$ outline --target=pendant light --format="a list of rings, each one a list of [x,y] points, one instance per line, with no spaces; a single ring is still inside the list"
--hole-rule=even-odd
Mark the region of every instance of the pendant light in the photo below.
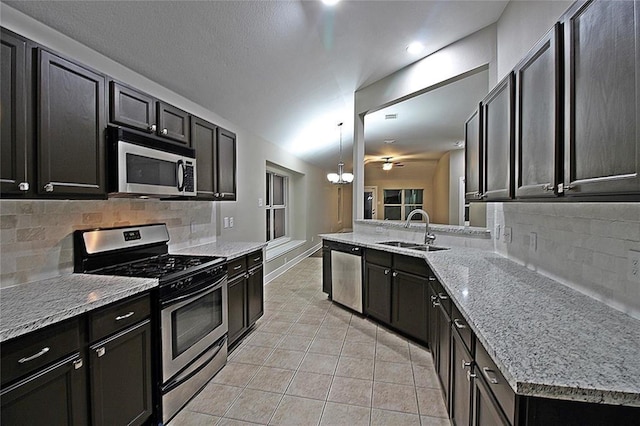
[[[342,157],[342,127],[343,123],[341,121],[338,125],[340,132],[340,154],[338,166],[338,173],[331,173],[327,174],[327,178],[331,183],[336,184],[347,184],[351,183],[354,179],[354,175],[352,173],[344,172],[344,163]]]

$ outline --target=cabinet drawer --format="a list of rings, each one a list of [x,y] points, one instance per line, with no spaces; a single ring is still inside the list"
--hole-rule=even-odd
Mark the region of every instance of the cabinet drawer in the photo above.
[[[429,275],[429,268],[425,260],[421,258],[416,258],[408,256],[396,255],[394,257],[394,269],[405,272],[426,277]]]
[[[90,314],[90,340],[94,342],[134,324],[150,316],[150,298],[148,294],[142,297],[138,297],[114,304]]]
[[[452,326],[454,330],[458,333],[467,349],[473,355],[473,345],[475,336],[468,323],[463,317],[457,308],[453,303],[451,306],[451,312]]]
[[[246,272],[246,257],[241,257],[236,259],[229,261],[227,267],[227,273],[229,278],[231,278],[242,273]]]
[[[381,266],[392,267],[392,254],[388,252],[378,250],[368,249],[366,253],[366,262],[373,263]]]
[[[81,333],[80,323],[78,319],[74,319],[53,325],[9,341],[2,344],[1,373],[1,381],[3,385],[11,381],[29,374],[44,366],[80,349]]]
[[[261,250],[250,254],[247,257],[247,269],[251,270],[252,269],[257,267],[262,266],[263,260],[263,253]]]
[[[509,420],[512,424],[514,423],[515,403],[515,394],[510,386],[482,345],[478,344],[476,350],[476,354],[475,358],[477,366],[477,374],[482,376]]]

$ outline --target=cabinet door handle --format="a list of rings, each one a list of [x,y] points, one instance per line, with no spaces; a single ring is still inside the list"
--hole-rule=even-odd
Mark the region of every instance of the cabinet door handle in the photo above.
[[[393,277],[397,277],[398,276],[398,272],[395,272],[395,270],[392,274]]]
[[[467,379],[470,383],[471,379],[474,379],[478,376],[474,373],[471,373],[470,369],[468,372],[467,370]]]
[[[157,128],[156,124],[153,124],[149,126],[148,129],[149,132],[156,132]]]
[[[442,300],[447,300],[449,298],[446,294],[440,293],[438,293],[438,297]]]
[[[472,364],[472,362],[467,362],[466,360],[462,359],[462,369],[465,369],[471,366]]]
[[[499,381],[497,377],[494,373],[494,371],[487,367],[481,368],[484,375],[490,383],[494,384],[498,384],[500,382]]]
[[[360,250],[360,248],[359,247],[355,247],[350,250],[353,252],[359,252]]]
[[[74,369],[77,369],[75,370],[82,368],[83,364],[83,363],[82,359],[78,359],[73,362]]]
[[[255,262],[257,262],[262,260],[262,259],[261,257],[257,257],[252,260]]]
[[[48,183],[44,185],[44,190],[47,192],[53,192],[54,190],[54,185],[52,183]]]
[[[238,270],[242,268],[242,265],[238,265],[233,268],[234,270]]]
[[[385,269],[384,272],[385,275],[387,275],[391,272],[390,271],[389,269]]]
[[[96,353],[98,357],[102,357],[106,352],[106,349],[103,347],[101,347],[96,350]]]
[[[251,274],[246,273],[248,274],[245,274],[244,278],[245,276],[245,279],[248,279],[250,275]]]
[[[28,182],[21,182],[20,184],[19,182],[18,189],[21,191],[25,192],[29,190],[30,186]]]
[[[453,321],[455,326],[459,329],[463,329],[467,328],[467,326],[461,322],[462,321],[457,318],[456,317]]]
[[[428,276],[428,281],[436,281],[436,277],[434,276]]]
[[[23,364],[23,363],[31,361],[45,354],[50,351],[50,347],[45,347],[42,349],[37,353],[28,357],[21,358],[18,362],[18,363]]]
[[[126,314],[119,316],[116,317],[115,320],[118,321],[128,318],[134,315],[134,311],[131,311]]]
[[[163,128],[161,132],[162,135],[166,135],[168,134],[168,130],[165,128]]]
[[[440,303],[437,296],[431,296],[432,306],[435,307],[440,306]]]

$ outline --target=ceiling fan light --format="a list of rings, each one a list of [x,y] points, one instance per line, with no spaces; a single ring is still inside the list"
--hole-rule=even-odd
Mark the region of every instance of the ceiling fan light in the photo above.
[[[389,162],[385,162],[384,164],[383,162],[382,168],[383,170],[388,171],[392,169],[393,165],[393,163]]]
[[[322,0],[323,3],[328,6],[332,6],[338,3],[341,0]]]

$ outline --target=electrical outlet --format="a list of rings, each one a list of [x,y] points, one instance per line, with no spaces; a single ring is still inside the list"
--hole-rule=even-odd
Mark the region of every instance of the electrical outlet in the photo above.
[[[530,232],[529,249],[530,252],[536,252],[537,250],[537,233],[535,232]]]
[[[499,224],[495,226],[495,238],[496,240],[500,240],[501,234],[501,227]]]
[[[223,228],[228,228],[229,226],[229,217],[224,217],[223,220]]]
[[[504,229],[504,242],[507,243],[511,243],[512,241],[512,228],[508,226],[505,226]]]
[[[258,207],[262,207],[263,205],[263,198],[258,198]]]
[[[633,250],[629,250],[628,255],[628,279],[631,281],[640,282],[640,251]]]
[[[232,228],[234,227],[234,217],[229,217],[229,227]]]
[[[315,237],[313,235],[311,238],[311,242],[314,242]]]
[[[192,233],[192,234],[196,232],[196,226],[194,221],[191,221],[190,224],[190,233]]]

